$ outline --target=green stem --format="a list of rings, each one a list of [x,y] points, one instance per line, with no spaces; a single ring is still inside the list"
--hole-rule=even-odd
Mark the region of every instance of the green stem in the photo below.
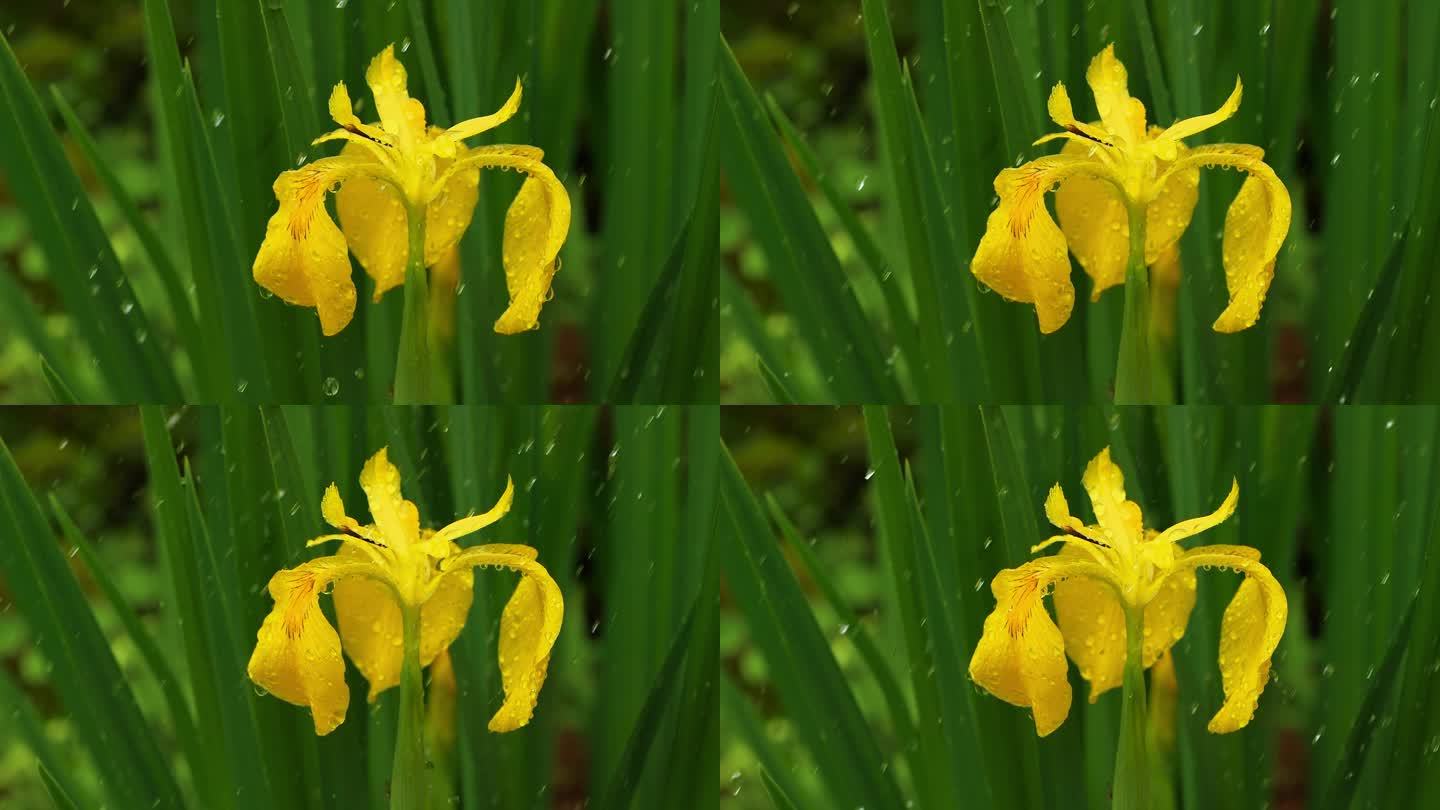
[[[427,776],[424,719],[424,689],[422,681],[419,650],[420,640],[420,612],[418,607],[404,606],[402,610],[403,622],[403,655],[400,682],[400,705],[391,782],[391,810],[427,810]]]
[[[1120,736],[1116,757],[1114,776],[1112,810],[1150,810],[1149,772],[1147,762],[1147,739],[1146,700],[1143,659],[1144,608],[1126,606],[1125,610],[1127,653],[1124,671]]]
[[[1146,208],[1138,205],[1129,205],[1130,248],[1125,285],[1125,309],[1118,357],[1114,400],[1118,404],[1151,403],[1150,333],[1149,320],[1150,313],[1149,272],[1145,262],[1145,230]]]
[[[394,403],[399,404],[419,404],[435,402],[435,388],[428,313],[429,302],[427,273],[424,260],[425,232],[424,208],[407,207],[408,236],[408,257],[405,281],[403,286],[404,306],[400,342],[397,355],[394,382]]]

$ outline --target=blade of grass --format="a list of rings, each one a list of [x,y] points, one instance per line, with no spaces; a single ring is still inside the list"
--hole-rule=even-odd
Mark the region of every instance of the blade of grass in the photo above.
[[[12,732],[12,739],[17,738],[31,751],[42,774],[47,774],[57,781],[56,787],[67,795],[85,795],[78,792],[78,785],[73,784],[70,774],[74,772],[74,767],[61,767],[70,763],[60,757],[44,731],[44,723],[35,708],[11,679],[10,673],[0,671],[0,713],[10,720],[7,729]]]
[[[75,378],[65,362],[61,360],[56,346],[49,336],[39,314],[25,292],[8,273],[0,273],[0,305],[6,317],[7,324],[25,340],[37,354],[43,370],[47,366],[58,385],[51,384],[52,392],[58,394],[64,391],[73,391]],[[69,398],[75,399],[73,392]]]
[[[898,400],[899,391],[876,340],[874,328],[867,322],[807,197],[791,169],[779,139],[768,125],[764,110],[727,45],[723,50],[720,78],[725,114],[721,114],[721,161],[732,188],[769,260],[769,277],[776,285],[836,402],[882,402]]]
[[[0,545],[0,563],[13,600],[33,632],[37,646],[51,666],[48,676],[62,700],[78,739],[89,749],[101,786],[108,798],[119,806],[147,807],[158,801],[163,807],[182,807],[181,794],[130,689],[52,531],[5,443],[0,442],[0,525],[8,539]],[[97,689],[95,683],[108,684],[107,688]]]

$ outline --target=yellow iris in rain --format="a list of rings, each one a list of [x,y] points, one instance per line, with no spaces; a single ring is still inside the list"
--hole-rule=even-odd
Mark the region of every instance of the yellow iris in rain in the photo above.
[[[498,654],[505,701],[488,725],[493,732],[512,731],[529,722],[546,676],[550,651],[558,635],[563,615],[563,595],[529,545],[491,544],[463,549],[454,542],[499,520],[510,509],[514,487],[510,483],[495,506],[483,514],[462,518],[439,530],[420,529],[417,506],[401,496],[400,474],[382,449],[365,463],[360,478],[375,524],[363,525],[348,515],[333,482],[321,499],[324,519],[341,533],[316,537],[309,545],[341,541],[339,553],[276,572],[267,586],[275,605],[262,623],[247,671],[252,681],[276,697],[311,710],[317,734],[326,735],[343,721],[349,701],[341,647],[369,682],[369,701],[400,681],[403,650],[402,610],[419,610],[419,665],[428,666],[458,638],[472,604],[473,566],[504,567],[522,576],[502,615]],[[319,596],[332,585],[339,635],[319,607]]]
[[[528,175],[507,213],[502,251],[510,305],[494,324],[495,331],[508,334],[537,328],[541,306],[549,296],[558,256],[570,225],[570,202],[565,188],[542,160],[542,150],[527,145],[466,146],[465,140],[503,124],[517,112],[522,95],[519,82],[509,100],[496,113],[463,121],[448,129],[426,125],[424,105],[408,95],[406,68],[395,58],[393,44],[373,59],[365,73],[380,121],[378,125],[359,121],[344,83],[336,84],[329,99],[329,112],[340,128],[313,141],[346,140],[342,152],[281,173],[272,186],[280,207],[270,220],[252,270],[256,282],[288,303],[316,308],[324,334],[335,335],[351,321],[357,299],[346,250],[352,251],[374,283],[374,300],[405,281],[409,247],[408,218],[412,212],[424,213],[424,267],[438,264],[458,242],[470,222],[478,196],[479,168],[517,170]],[[338,228],[325,207],[326,194],[337,188]]]
[[[1009,300],[1034,304],[1042,333],[1056,332],[1068,319],[1075,301],[1067,252],[1073,253],[1093,282],[1092,301],[1108,288],[1124,283],[1131,254],[1130,231],[1132,216],[1144,225],[1143,260],[1146,266],[1175,261],[1173,253],[1190,222],[1198,196],[1199,168],[1218,167],[1242,170],[1249,174],[1226,214],[1222,252],[1229,303],[1212,326],[1218,332],[1234,332],[1255,325],[1274,273],[1275,260],[1289,227],[1292,207],[1287,189],[1266,163],[1261,148],[1243,144],[1217,144],[1187,148],[1183,140],[1231,118],[1239,107],[1242,89],[1240,79],[1226,102],[1213,113],[1181,120],[1166,128],[1147,126],[1145,105],[1128,94],[1126,71],[1111,45],[1091,60],[1086,76],[1098,108],[1100,123],[1078,122],[1064,84],[1056,84],[1047,102],[1051,119],[1066,131],[1045,135],[1035,143],[1067,139],[1061,153],[1002,170],[993,183],[999,198],[970,267],[977,279]],[[1054,188],[1058,226],[1044,204],[1044,194]]]
[[[999,572],[990,583],[997,605],[987,618],[970,663],[970,678],[991,694],[1016,706],[1031,707],[1038,734],[1045,737],[1063,722],[1072,702],[1066,662],[1067,652],[1090,685],[1090,700],[1122,683],[1127,654],[1127,611],[1143,611],[1142,666],[1150,669],[1183,635],[1196,598],[1196,569],[1225,568],[1246,575],[1222,617],[1219,662],[1225,701],[1207,725],[1212,733],[1232,732],[1249,723],[1268,678],[1272,654],[1284,631],[1287,613],[1286,594],[1252,547],[1214,544],[1186,550],[1179,542],[1223,522],[1235,511],[1239,492],[1235,483],[1218,509],[1210,515],[1185,520],[1161,532],[1144,528],[1140,506],[1126,499],[1122,475],[1106,448],[1089,463],[1082,477],[1099,525],[1087,525],[1072,515],[1058,483],[1052,488],[1044,506],[1048,520],[1063,532],[1032,548],[1032,553],[1059,543],[1061,551]],[[1042,597],[1052,590],[1058,628],[1042,603]]]

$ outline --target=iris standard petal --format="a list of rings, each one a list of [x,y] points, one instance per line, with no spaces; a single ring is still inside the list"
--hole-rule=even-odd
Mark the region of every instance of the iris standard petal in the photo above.
[[[459,141],[483,133],[504,123],[516,114],[520,106],[522,98],[522,85],[518,77],[511,95],[495,113],[465,120],[451,127],[443,133],[452,140]]]
[[[343,721],[348,705],[349,693],[345,680],[340,638],[318,606],[318,595],[336,573],[345,569],[334,566],[335,558],[323,558],[291,569],[280,570],[271,579],[267,588],[275,603],[257,633],[257,642],[247,667],[248,674],[253,682],[270,693],[292,704],[310,707],[317,735],[327,735]]]
[[[522,554],[516,554],[512,545],[485,545],[468,549],[446,560],[443,567],[448,571],[478,565],[503,566],[519,572],[522,577],[502,615],[499,645],[499,661],[505,700],[488,725],[491,731],[502,732],[516,730],[529,722],[546,677],[550,652],[558,635],[563,617],[563,597],[557,585],[542,565],[534,561],[533,548]]]
[[[1232,487],[1218,508],[1211,514],[1182,521],[1163,531],[1154,542],[1163,542],[1176,543],[1214,527],[1229,518],[1236,510],[1238,503],[1238,481],[1232,478]]]
[[[1223,104],[1213,112],[1180,120],[1164,130],[1160,137],[1166,140],[1175,142],[1213,127],[1232,117],[1239,110],[1243,89],[1241,79],[1237,76],[1232,92]],[[1170,160],[1172,155],[1165,158]]]
[[[1055,206],[1060,226],[1069,249],[1093,282],[1091,300],[1097,300],[1104,290],[1125,283],[1129,246],[1128,212],[1118,190],[1109,182],[1089,173],[1076,173],[1066,178],[1055,191]],[[1082,157],[1099,147],[1073,140],[1066,143],[1060,154]]]
[[[1086,77],[1095,99],[1097,108],[1107,132],[1129,143],[1139,143],[1145,132],[1145,109],[1142,103],[1129,95],[1127,70],[1114,53],[1114,45],[1110,44],[1092,59],[1087,69]]]
[[[436,532],[422,543],[422,547],[433,556],[440,557],[448,556],[453,543],[460,538],[480,530],[498,521],[510,510],[514,496],[513,480],[507,477],[506,486],[496,503],[488,510],[481,514],[468,516],[455,521]]]
[[[1123,473],[1111,460],[1110,449],[1106,447],[1089,462],[1082,476],[1082,483],[1089,495],[1098,522],[1113,542],[1120,544],[1135,544],[1141,541],[1143,519],[1139,506],[1126,498]]]
[[[1052,120],[1070,133],[1078,133],[1093,139],[1109,144],[1110,138],[1103,126],[1085,123],[1076,119],[1068,93],[1063,83],[1057,83],[1052,89],[1047,102],[1047,110]]]
[[[383,129],[394,137],[399,144],[407,148],[420,141],[425,133],[424,107],[419,102],[409,96],[407,86],[407,73],[402,63],[394,57],[394,44],[390,44],[371,60],[366,71],[366,81],[370,88]]]
[[[1058,728],[1068,714],[1072,698],[1067,672],[1063,637],[1041,602],[1033,583],[1027,583],[1021,572],[1040,561],[1036,560],[1019,568],[1001,571],[992,583],[997,605],[987,617],[969,665],[970,678],[992,695],[1013,705],[1031,708],[1038,735],[1044,737]]]
[[[360,475],[360,483],[367,496],[371,513],[383,542],[393,547],[403,547],[415,544],[419,539],[419,521],[418,510],[415,504],[403,498],[401,491],[401,480],[399,471],[388,459],[388,448],[382,448],[365,463]]]
[[[1053,600],[1060,630],[1063,636],[1066,651],[1090,686],[1089,701],[1094,704],[1099,695],[1122,684],[1126,653],[1126,624],[1123,610],[1112,588],[1103,582],[1083,577],[1072,577],[1054,585]],[[1087,559],[1079,548],[1065,547],[1058,557],[1079,560]]]

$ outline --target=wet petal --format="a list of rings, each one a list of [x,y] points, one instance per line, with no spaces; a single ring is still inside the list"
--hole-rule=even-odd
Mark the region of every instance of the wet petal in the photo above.
[[[1268,569],[1258,561],[1258,553],[1251,549],[1245,554],[1226,553],[1224,546],[1204,546],[1187,553],[1180,560],[1189,567],[1218,567],[1241,571],[1246,577],[1227,608],[1222,620],[1219,659],[1225,702],[1207,725],[1211,733],[1227,733],[1245,727],[1253,716],[1260,695],[1268,681],[1272,655],[1284,632],[1288,608],[1285,593]]]
[[[394,137],[402,147],[411,147],[422,139],[425,133],[425,112],[420,102],[410,97],[408,93],[406,68],[395,58],[393,43],[373,58],[366,70],[366,81],[371,90],[383,129]]]
[[[1146,606],[1144,614],[1143,663],[1146,668],[1151,667],[1157,659],[1183,637],[1196,600],[1196,575],[1193,568],[1182,568],[1172,572],[1162,580],[1156,594]]]
[[[360,175],[347,180],[336,194],[336,208],[346,240],[365,271],[375,281],[374,300],[378,301],[384,293],[403,284],[408,256],[408,231],[406,210],[403,201],[394,186],[371,175]],[[352,143],[346,145],[340,154],[363,158],[363,148]]]
[[[533,553],[515,554],[507,544],[469,548],[445,561],[446,570],[479,565],[503,566],[519,572],[522,576],[502,615],[499,645],[499,664],[506,701],[489,722],[489,730],[497,732],[512,731],[529,723],[546,677],[550,652],[558,635],[563,617],[563,597],[557,585],[542,565],[534,561]]]
[[[1232,479],[1232,486],[1227,495],[1218,508],[1211,514],[1182,521],[1170,527],[1160,534],[1154,542],[1161,543],[1176,543],[1214,527],[1229,518],[1238,506],[1238,482]]]
[[[247,667],[248,675],[254,683],[282,700],[311,709],[317,735],[327,735],[343,721],[348,706],[349,692],[345,681],[340,639],[318,605],[318,595],[334,578],[357,574],[357,566],[345,566],[338,557],[327,557],[277,572],[270,580],[267,588],[275,603],[257,633],[257,642]]]
[[[1066,651],[1090,686],[1089,699],[1093,704],[1099,695],[1122,684],[1126,652],[1126,626],[1124,612],[1111,587],[1103,582],[1084,577],[1072,577],[1054,585],[1053,600]],[[1081,549],[1067,547],[1061,550],[1059,558],[1086,559]]]
[[[1157,195],[1147,206],[1146,219],[1146,263],[1153,266],[1160,262],[1163,256],[1175,248],[1191,221],[1198,198],[1199,170],[1193,167],[1168,174]],[[1183,157],[1189,150],[1180,144],[1177,148],[1177,154]],[[1128,222],[1126,232],[1128,240]]]
[[[478,515],[471,515],[453,522],[426,539],[422,545],[429,554],[438,557],[448,556],[449,551],[455,540],[480,530],[498,521],[510,510],[514,496],[513,480],[507,478],[506,487],[495,504],[487,511]]]
[[[1227,213],[1222,251],[1230,302],[1212,326],[1218,332],[1234,332],[1254,325],[1273,277],[1276,257],[1289,229],[1291,214],[1291,201],[1287,190],[1271,168],[1259,159],[1263,153],[1256,147],[1245,145],[1218,144],[1194,149],[1176,161],[1171,171],[1194,167],[1217,166],[1242,169],[1250,173]]]
[[[421,608],[421,636],[420,653],[422,666],[427,666],[453,643],[463,628],[473,602],[473,572],[468,566],[442,573],[434,592]],[[457,555],[461,550],[456,545],[451,551]]]
[[[1055,196],[1056,211],[1062,232],[1070,250],[1093,281],[1091,299],[1095,301],[1104,290],[1125,283],[1129,246],[1129,226],[1126,205],[1117,189],[1109,182],[1089,173],[1076,173],[1066,178],[1057,189]],[[1060,154],[1083,157],[1097,147],[1077,141],[1069,141]]]
[[[478,198],[479,171],[475,169],[465,169],[450,174],[439,194],[427,205],[425,261],[428,268],[435,265],[457,245],[471,222]],[[443,158],[436,161],[436,171],[443,173],[451,163]]]
[[[1141,541],[1143,520],[1139,506],[1126,498],[1123,473],[1111,459],[1109,447],[1100,452],[1087,466],[1082,477],[1082,482],[1089,495],[1098,521],[1112,541],[1118,544],[1135,544]]]
[[[1058,83],[1053,87],[1047,103],[1047,109],[1052,120],[1058,125],[1072,133],[1078,132],[1097,140],[1110,143],[1109,135],[1102,126],[1084,123],[1075,118],[1068,93],[1063,83]]]
[[[1072,698],[1068,680],[1063,637],[1041,602],[1045,583],[1036,580],[1037,566],[1050,558],[1042,558],[1013,569],[1002,570],[991,583],[997,605],[987,617],[969,665],[970,679],[991,694],[1013,705],[1032,708],[1037,735],[1044,737],[1058,728],[1068,714]]]
[[[346,326],[353,316],[356,295],[346,249],[346,240],[325,209],[324,196],[332,185],[357,175],[363,167],[354,160],[337,157],[322,159],[302,169],[283,172],[272,186],[280,206],[267,223],[266,233],[252,267],[252,275],[257,283],[290,304],[316,308],[324,335],[334,335]]]
[[[516,114],[520,106],[522,97],[522,84],[517,76],[515,86],[510,97],[495,113],[465,120],[446,130],[445,135],[449,138],[457,141],[477,135],[503,124]]]
[[[1214,112],[1177,121],[1163,132],[1160,137],[1170,141],[1177,141],[1213,127],[1232,117],[1238,110],[1241,100],[1243,87],[1240,78],[1237,76],[1234,88],[1225,102]],[[1170,155],[1165,159],[1171,159]]]
[[[336,583],[333,592],[333,603],[345,652],[369,683],[368,701],[373,703],[384,690],[398,685],[403,658],[403,622],[400,607],[392,590],[381,582],[366,578],[349,578]],[[363,551],[347,543],[337,556],[351,560],[364,559]]]
[[[1094,57],[1088,67],[1086,77],[1095,99],[1097,108],[1106,130],[1119,139],[1131,143],[1139,143],[1145,132],[1145,109],[1142,103],[1129,95],[1127,70],[1114,53],[1114,45],[1110,44]]]
[[[388,459],[387,448],[382,448],[365,463],[360,476],[360,483],[367,496],[377,532],[387,545],[400,548],[417,543],[419,539],[419,521],[418,510],[415,504],[403,498],[401,492],[401,480],[399,471]]]

